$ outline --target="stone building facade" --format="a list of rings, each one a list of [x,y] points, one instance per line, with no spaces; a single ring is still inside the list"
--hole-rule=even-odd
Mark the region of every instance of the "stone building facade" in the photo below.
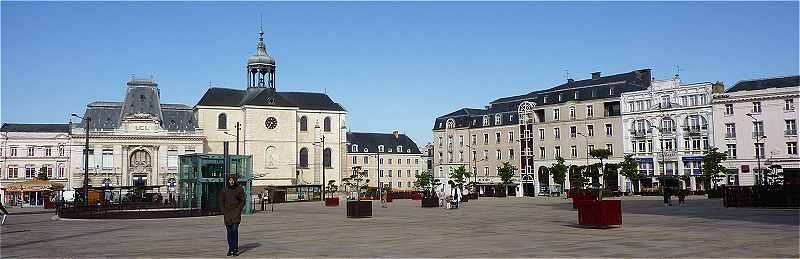
[[[347,156],[347,166],[351,173],[354,167],[360,167],[368,176],[370,187],[377,187],[379,182],[393,190],[413,190],[417,175],[427,171],[425,158],[415,142],[406,135],[396,131],[390,134],[386,133],[371,133],[351,132],[347,134],[348,151]]]
[[[662,185],[678,185],[672,187],[688,188],[695,191],[703,188],[699,179],[704,152],[714,146],[715,127],[713,123],[711,100],[713,93],[722,93],[723,84],[709,82],[689,84],[683,84],[678,76],[671,79],[653,81],[651,87],[645,90],[623,93],[621,98],[623,147],[625,154],[632,154],[639,163],[640,174],[648,178],[640,180],[641,186],[647,188]],[[625,187],[632,187],[629,182]]]
[[[238,147],[240,155],[252,155],[254,180],[253,185],[255,189],[270,185],[320,185],[331,179],[340,181],[342,172],[345,168],[346,148],[346,119],[347,113],[344,108],[325,94],[302,92],[280,92],[276,90],[276,62],[267,52],[263,37],[263,32],[259,32],[256,53],[248,59],[245,71],[248,83],[246,89],[209,88],[194,108],[194,113],[205,137],[204,149],[209,153],[223,154],[223,143],[227,141],[230,145],[230,153],[235,155],[238,135]]]
[[[72,125],[70,137],[70,188],[82,188],[84,179],[84,149],[87,127],[89,132],[88,169],[90,186],[94,187],[105,186],[130,186],[134,185],[155,186],[163,186],[159,189],[162,193],[178,191],[165,187],[178,180],[178,156],[191,153],[203,153],[204,137],[193,115],[190,107],[182,104],[162,104],[160,100],[160,91],[156,82],[152,79],[130,78],[127,82],[125,98],[123,102],[111,102],[101,101],[89,103],[80,123]]]
[[[50,182],[64,185],[66,189],[72,188],[68,180],[70,173],[70,142],[69,135],[70,129],[68,124],[32,124],[4,123],[0,129],[0,187],[8,186],[12,184],[24,182],[36,178],[40,172],[46,173]],[[7,197],[5,192],[1,192],[3,204],[16,204],[16,201],[10,201],[11,197]]]
[[[798,112],[797,105],[800,100],[800,75],[747,80],[738,82],[723,93],[714,96],[713,103],[715,142],[720,152],[726,152],[729,158],[723,163],[730,171],[724,184],[748,186],[763,183],[764,174],[758,168],[765,170],[769,168],[788,174],[800,175],[800,156],[798,156],[798,139],[797,130]]]
[[[469,163],[473,162],[474,171],[478,172],[479,183],[481,178],[481,169],[489,171],[486,182],[498,182],[497,169],[503,162],[510,162],[518,169],[516,183],[508,191],[519,196],[549,195],[554,184],[549,168],[559,156],[566,160],[565,164],[573,171],[577,166],[599,162],[588,157],[588,149],[605,148],[612,150],[613,156],[607,162],[620,162],[623,154],[621,128],[620,95],[625,92],[643,90],[650,86],[651,74],[649,68],[616,75],[602,76],[599,72],[593,73],[590,79],[576,81],[571,79],[560,85],[526,94],[502,98],[492,101],[486,109],[475,109],[465,108],[437,118],[433,127],[434,146],[439,149],[434,153],[436,177],[446,178],[448,171],[463,165],[469,168]],[[620,176],[609,177],[616,187],[623,180]],[[568,180],[562,188],[569,188]],[[489,191],[488,186],[480,191]],[[461,153],[466,153],[462,159]]]

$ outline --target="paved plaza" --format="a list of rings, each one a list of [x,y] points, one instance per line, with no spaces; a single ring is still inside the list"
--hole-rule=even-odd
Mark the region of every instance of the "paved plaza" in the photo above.
[[[397,200],[387,208],[374,207],[374,217],[367,219],[346,219],[344,207],[326,208],[320,202],[308,203],[276,204],[274,212],[260,213],[244,217],[240,232],[240,243],[243,257],[786,257],[797,258],[800,254],[798,250],[799,211],[795,209],[759,209],[721,208],[721,200],[711,200],[695,197],[687,201],[687,206],[664,208],[658,197],[626,197],[623,202],[624,227],[609,229],[586,229],[576,225],[576,214],[568,200],[557,198],[487,198],[467,203],[457,210],[419,208],[419,201]],[[26,257],[224,257],[227,250],[221,216],[211,217],[148,220],[59,220],[49,213],[11,215],[2,227],[1,258]]]

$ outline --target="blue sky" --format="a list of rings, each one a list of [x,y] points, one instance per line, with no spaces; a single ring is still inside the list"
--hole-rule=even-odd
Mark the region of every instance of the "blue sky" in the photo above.
[[[622,73],[641,68],[652,68],[656,79],[669,78],[680,64],[683,82],[724,81],[727,87],[740,80],[798,73],[798,2],[760,3],[732,2],[544,2],[469,3],[439,2],[271,2],[211,3],[207,2],[27,3],[3,1],[2,8],[0,75],[0,121],[5,122],[66,122],[70,112],[82,113],[87,103],[94,101],[122,101],[127,75],[155,76],[161,88],[162,102],[194,105],[211,83],[225,87],[245,89],[244,65],[247,57],[254,52],[261,12],[268,50],[278,63],[277,90],[326,92],[348,110],[351,131],[405,131],[421,145],[430,140],[434,118],[463,107],[482,107],[495,98],[526,93],[564,83],[566,69],[575,79],[586,79],[591,72]]]

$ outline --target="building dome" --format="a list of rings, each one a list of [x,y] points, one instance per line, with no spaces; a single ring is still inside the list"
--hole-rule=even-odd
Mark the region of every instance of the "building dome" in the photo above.
[[[263,36],[264,32],[259,30],[259,40],[257,46],[257,52],[253,55],[248,58],[248,65],[262,65],[275,66],[275,60],[267,53],[265,45],[263,40]]]

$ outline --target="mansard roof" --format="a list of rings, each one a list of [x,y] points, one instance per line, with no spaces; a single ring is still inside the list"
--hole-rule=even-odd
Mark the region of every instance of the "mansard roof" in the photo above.
[[[343,107],[331,99],[328,95],[321,93],[299,92],[278,92],[269,88],[251,88],[247,90],[243,90],[224,88],[218,88],[214,87],[207,90],[198,102],[197,106],[215,106],[238,107],[246,105],[288,107],[296,107],[300,109],[311,110],[319,110],[346,111]]]
[[[114,129],[118,127],[120,123],[124,102],[110,102],[103,101],[99,102],[94,102],[89,104],[83,118],[92,118],[90,128],[93,129]],[[193,131],[198,127],[193,114],[191,107],[183,104],[160,104],[160,110],[163,117],[161,121],[161,126],[168,131]],[[85,127],[85,120],[80,122],[80,127]]]
[[[467,113],[460,110],[439,117],[435,120],[433,129],[445,129],[447,119],[454,119],[456,128],[463,127],[471,127],[475,128],[496,126],[517,123],[518,119],[516,115],[517,109],[520,103],[527,101],[535,103],[539,106],[558,104],[573,101],[585,101],[619,97],[624,92],[646,90],[651,84],[651,69],[641,69],[625,73],[606,76],[601,76],[597,78],[574,81],[570,81],[544,90],[533,91],[529,93],[496,99],[485,109],[472,109]],[[490,116],[488,126],[483,126],[482,118],[485,114]],[[495,125],[495,119],[497,115],[501,116],[501,124]]]
[[[393,133],[373,133],[351,132],[347,132],[347,142],[351,145],[348,148],[348,153],[377,153],[379,145],[383,145],[385,151],[381,153],[404,154],[422,154],[415,142],[405,134],[399,134],[396,138]],[[396,152],[396,146],[402,146],[402,152],[400,153]],[[353,152],[352,145],[357,145],[357,151]],[[391,148],[392,152],[387,151]],[[367,151],[364,151],[366,147]]]
[[[37,132],[46,133],[69,133],[70,129],[69,124],[54,124],[32,123],[3,123],[0,127],[0,132],[20,132],[39,133]]]
[[[743,91],[762,90],[770,88],[796,87],[800,86],[800,75],[795,75],[793,76],[786,76],[769,78],[748,80],[740,81],[733,85],[732,87],[725,91],[729,93]]]

